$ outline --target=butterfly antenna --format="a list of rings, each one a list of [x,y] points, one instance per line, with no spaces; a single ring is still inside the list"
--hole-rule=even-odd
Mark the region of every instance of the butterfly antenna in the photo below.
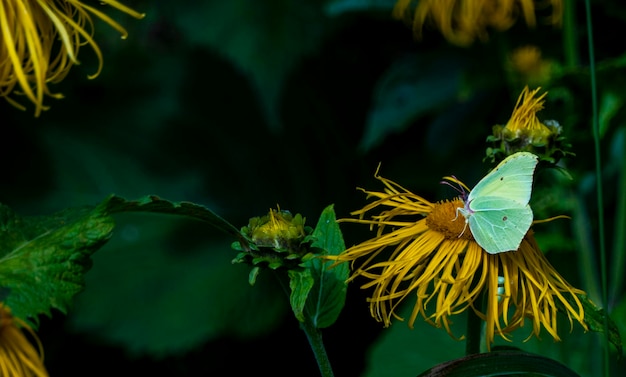
[[[466,201],[468,197],[468,193],[466,192],[464,188],[461,184],[457,183],[457,185],[453,185],[453,184],[446,180],[443,180],[439,182],[442,184],[447,185],[452,188],[460,194],[459,196],[464,202]],[[456,182],[457,181],[459,180],[453,175],[449,177],[453,178]]]

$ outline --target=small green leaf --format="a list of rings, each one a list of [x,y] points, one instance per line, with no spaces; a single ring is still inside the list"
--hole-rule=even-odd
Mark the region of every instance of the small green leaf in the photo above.
[[[585,315],[584,319],[585,323],[589,326],[590,330],[598,332],[604,332],[604,318],[607,317],[609,329],[609,340],[616,348],[619,355],[622,355],[623,350],[621,338],[618,327],[615,323],[606,313],[604,309],[598,307],[584,295],[577,295],[583,306]],[[575,304],[571,298],[567,298],[571,305]]]
[[[51,315],[50,309],[55,308],[66,314],[74,296],[84,287],[84,274],[91,266],[90,256],[108,241],[111,236],[114,225],[113,220],[99,208],[67,209],[51,216],[31,217],[20,217],[7,207],[0,204],[0,286],[4,296],[2,300],[11,310],[15,316],[29,322],[32,326],[37,327],[39,314]]]
[[[344,306],[347,288],[346,283],[349,273],[348,265],[344,263],[331,268],[333,261],[326,261],[321,258],[314,258],[306,262],[312,274],[315,283],[309,294],[306,305],[307,309],[310,314],[313,324],[318,328],[326,328],[335,322]],[[346,249],[342,234],[337,222],[333,207],[331,204],[324,209],[312,234],[314,241],[311,246],[323,250],[322,255],[337,255]]]
[[[248,281],[250,285],[250,286],[254,286],[255,283],[260,272],[260,269],[257,265],[250,270],[249,275]]]
[[[300,322],[304,322],[305,318],[303,312],[309,294],[314,284],[314,280],[310,270],[308,269],[304,269],[302,270],[289,270],[288,275],[289,275],[291,292],[290,297],[290,303],[295,316]]]
[[[616,304],[613,309],[611,313],[612,317],[615,318],[616,325],[618,329],[618,331],[622,333],[626,333],[626,296],[623,296]]]
[[[488,353],[476,354],[449,361],[438,365],[418,375],[418,377],[468,377],[514,375],[552,376],[555,377],[578,377],[579,375],[564,365],[554,360],[541,356],[516,350],[508,350],[504,351],[495,351]]]

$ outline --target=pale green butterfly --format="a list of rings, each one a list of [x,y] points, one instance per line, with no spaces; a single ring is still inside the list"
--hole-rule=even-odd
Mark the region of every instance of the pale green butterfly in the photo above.
[[[470,192],[465,201],[464,208],[457,208],[457,213],[461,213],[464,217],[476,242],[488,253],[494,254],[518,249],[533,220],[533,212],[529,205],[532,187],[534,171],[538,162],[537,156],[527,152],[519,152],[509,156],[483,178]]]

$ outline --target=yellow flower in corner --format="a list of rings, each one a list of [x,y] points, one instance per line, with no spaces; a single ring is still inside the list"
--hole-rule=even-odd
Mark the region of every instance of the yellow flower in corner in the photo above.
[[[508,340],[507,334],[524,325],[525,320],[532,324],[532,334],[538,336],[542,327],[556,340],[560,340],[557,329],[557,313],[561,307],[572,324],[575,319],[586,329],[583,307],[577,295],[585,293],[569,285],[550,264],[539,249],[531,230],[526,235],[517,251],[489,254],[477,244],[462,218],[458,218],[457,209],[464,206],[462,199],[432,203],[376,173],[376,177],[385,187],[383,192],[361,190],[376,200],[351,214],[358,215],[358,219],[343,219],[339,221],[365,224],[377,229],[376,237],[351,247],[334,259],[338,262],[351,262],[354,269],[349,281],[359,277],[365,278],[363,289],[374,288],[369,300],[371,315],[386,326],[390,325],[393,318],[400,318],[396,312],[399,305],[407,300],[413,302],[413,309],[407,322],[411,329],[418,315],[434,326],[444,328],[452,336],[450,316],[472,309],[485,323],[487,348],[499,336]],[[365,219],[367,212],[380,208],[382,212]],[[358,268],[354,268],[356,260],[362,261]],[[480,297],[486,299],[482,307]]]
[[[394,18],[405,20],[412,25],[416,38],[421,39],[424,26],[428,24],[434,25],[444,36],[451,43],[462,46],[467,46],[473,43],[477,38],[483,41],[488,39],[487,29],[491,28],[501,31],[507,30],[515,23],[518,18],[523,18],[529,27],[534,27],[536,23],[536,11],[542,10],[549,4],[552,8],[552,14],[546,20],[548,24],[560,25],[563,11],[562,0],[537,1],[533,0],[420,0],[415,7],[412,0],[398,0],[393,11]]]
[[[97,70],[90,78],[96,78],[102,69],[103,61],[102,53],[94,38],[94,25],[92,16],[103,21],[120,32],[123,39],[127,36],[126,30],[119,24],[97,7],[85,4],[78,0],[1,0],[0,5],[0,33],[2,37],[0,48],[0,95],[13,105],[21,109],[26,109],[12,96],[16,94],[24,96],[35,105],[35,116],[39,116],[42,110],[48,109],[43,103],[45,97],[62,98],[61,93],[52,93],[47,84],[61,82],[74,64],[78,64],[78,54],[81,46],[89,45],[100,61]],[[145,16],[114,0],[100,0],[99,2],[139,19]]]
[[[7,377],[47,377],[48,375],[43,363],[43,352],[41,344],[36,335],[28,325],[19,319],[12,316],[9,309],[2,303],[0,303],[0,376]],[[38,350],[28,341],[20,328],[26,330],[37,343]]]

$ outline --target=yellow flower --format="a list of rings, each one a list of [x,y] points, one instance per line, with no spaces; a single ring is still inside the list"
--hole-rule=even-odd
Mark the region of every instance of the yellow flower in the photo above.
[[[500,125],[493,126],[493,134],[488,137],[487,141],[495,143],[495,147],[487,149],[487,154],[494,159],[498,153],[506,156],[519,151],[527,151],[539,155],[541,159],[554,163],[563,156],[572,153],[568,151],[570,146],[565,142],[565,138],[561,136],[562,128],[559,123],[553,120],[541,122],[536,114],[544,108],[544,99],[548,93],[537,95],[541,88],[530,91],[527,85],[520,95],[510,118],[504,127]]]
[[[553,66],[551,61],[543,59],[541,51],[537,46],[529,45],[516,48],[511,53],[506,67],[512,76],[518,78],[518,80],[533,86],[547,83],[550,79]]]
[[[61,82],[73,65],[79,63],[77,59],[80,47],[84,45],[89,45],[99,60],[97,71],[88,78],[96,78],[102,69],[103,61],[102,53],[94,38],[93,16],[105,22],[120,32],[123,39],[127,37],[127,32],[123,27],[99,9],[83,3],[79,0],[1,0],[0,5],[0,33],[2,37],[0,48],[0,95],[16,107],[26,109],[10,96],[14,94],[25,95],[35,106],[35,116],[39,116],[42,110],[49,108],[43,105],[44,97],[62,98],[61,93],[52,93],[47,84]],[[114,0],[100,0],[100,1],[136,18],[145,16]]]
[[[28,325],[19,319],[12,316],[9,309],[2,303],[0,303],[0,376],[7,377],[47,377],[48,375],[43,363],[43,350],[40,342],[36,335]],[[26,330],[37,343],[38,349],[37,351],[29,341],[18,327]]]
[[[412,6],[413,0],[398,0],[393,11],[394,17],[411,23],[416,37],[421,40],[424,25],[429,22],[435,25],[449,42],[462,46],[468,46],[477,38],[483,41],[488,39],[487,29],[491,28],[501,31],[509,29],[519,17],[523,18],[529,27],[534,27],[536,23],[535,11],[549,4],[552,8],[552,15],[545,21],[554,25],[560,25],[561,23],[563,5],[561,0],[536,1],[532,0],[420,0],[416,6]]]
[[[550,264],[539,249],[531,231],[526,235],[517,251],[489,254],[476,243],[463,220],[457,218],[457,208],[464,207],[461,199],[432,203],[389,180],[377,175],[375,177],[385,185],[384,192],[362,191],[377,199],[352,215],[359,215],[359,219],[345,219],[339,220],[369,225],[378,229],[375,237],[351,247],[334,259],[340,262],[352,262],[353,272],[349,280],[359,277],[369,280],[361,287],[374,289],[369,301],[371,316],[389,326],[393,318],[399,318],[395,311],[403,301],[413,300],[413,309],[407,324],[412,328],[418,314],[435,327],[443,327],[452,336],[450,316],[470,309],[486,322],[486,340],[488,348],[496,335],[508,340],[507,334],[524,325],[525,320],[532,322],[533,335],[538,336],[542,327],[556,340],[560,340],[557,330],[557,307],[563,307],[571,323],[575,320],[585,328],[583,307],[577,295],[585,293],[568,284]],[[365,213],[380,207],[384,208],[381,213],[365,220]],[[358,268],[354,268],[356,259],[363,260]],[[480,295],[485,297],[485,306],[481,307]],[[447,179],[462,184],[454,179]]]

